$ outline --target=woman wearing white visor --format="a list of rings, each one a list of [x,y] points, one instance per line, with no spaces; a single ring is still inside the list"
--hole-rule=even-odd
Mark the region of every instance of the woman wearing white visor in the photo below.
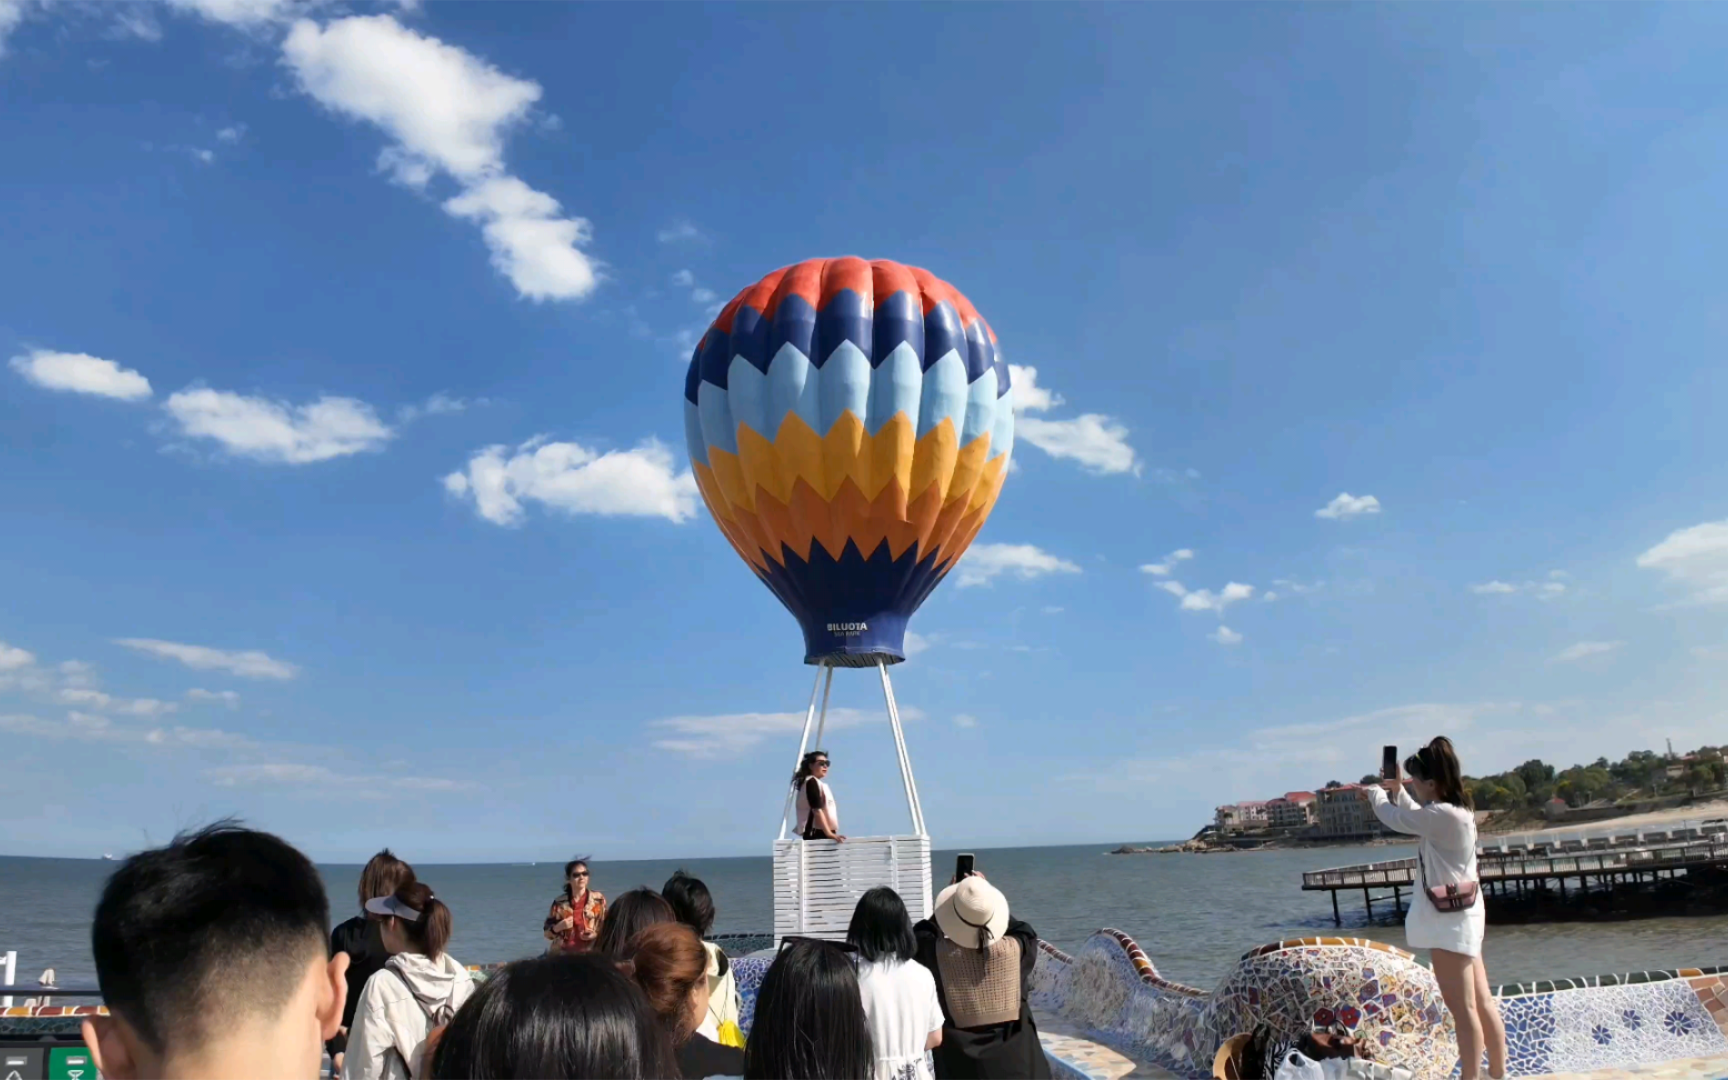
[[[355,1013],[342,1070],[343,1080],[418,1080],[425,1075],[432,1042],[476,988],[468,971],[445,951],[454,928],[451,912],[424,882],[410,882],[389,896],[374,898],[365,905],[368,917],[379,921],[382,941],[391,955],[385,966],[367,981]]]

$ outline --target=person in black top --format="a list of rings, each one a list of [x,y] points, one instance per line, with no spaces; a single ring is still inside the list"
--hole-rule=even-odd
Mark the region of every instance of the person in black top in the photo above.
[[[382,941],[378,922],[367,918],[364,908],[368,900],[392,895],[402,886],[415,880],[415,874],[411,866],[386,848],[371,858],[362,870],[357,889],[361,913],[337,925],[331,932],[329,954],[332,958],[344,952],[349,956],[347,995],[341,1025],[337,1035],[325,1044],[338,1073],[341,1069],[348,1035],[361,994],[368,979],[384,967],[390,956]]]
[[[934,918],[916,924],[917,960],[934,974],[945,1021],[941,1041],[932,1053],[937,1080],[981,1078],[1022,1078],[1046,1080],[1053,1074],[1042,1050],[1028,997],[1039,941],[1032,926],[1010,916],[1007,898],[975,872],[938,895]]]
[[[744,1070],[745,1054],[741,1049],[721,1045],[696,1031],[707,1014],[710,994],[707,977],[708,955],[696,931],[681,923],[669,922],[652,925],[635,934],[622,950],[621,965],[643,991],[674,1046],[679,1075],[694,1080],[717,1076],[741,1076]]]
[[[805,754],[792,780],[795,796],[799,834],[805,840],[828,839],[843,843],[847,838],[839,833],[838,808],[831,789],[826,781],[832,763],[826,751],[817,750]]]

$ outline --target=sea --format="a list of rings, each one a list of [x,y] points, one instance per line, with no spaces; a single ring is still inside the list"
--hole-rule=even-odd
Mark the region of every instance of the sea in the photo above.
[[[1098,928],[1117,928],[1138,940],[1163,976],[1210,991],[1246,950],[1288,937],[1344,933],[1404,945],[1402,927],[1395,919],[1366,923],[1359,894],[1339,894],[1345,928],[1335,929],[1329,895],[1300,891],[1302,873],[1327,867],[1406,857],[1409,849],[1395,845],[1234,853],[1107,855],[1113,844],[1075,846],[976,850],[977,867],[1008,896],[1013,912],[1056,946],[1072,952]],[[1625,922],[1490,926],[1485,949],[1490,978],[1497,983],[1687,966],[1728,964],[1728,916],[1651,919]],[[15,949],[20,983],[52,966],[62,986],[94,983],[88,931],[95,903],[114,862],[0,856],[0,954]],[[416,865],[417,872],[452,908],[456,923],[450,953],[465,964],[505,961],[542,952],[541,924],[561,886],[561,862],[534,864]],[[611,897],[640,884],[658,888],[679,867],[703,879],[716,899],[716,932],[770,932],[772,925],[770,857],[593,862],[594,887]],[[357,910],[358,865],[321,865],[337,921]],[[956,852],[935,854],[940,886],[947,884]]]

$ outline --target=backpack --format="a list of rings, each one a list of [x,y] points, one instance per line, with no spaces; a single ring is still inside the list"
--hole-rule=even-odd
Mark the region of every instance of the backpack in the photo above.
[[[420,1059],[423,1066],[429,1063],[438,1044],[456,1011],[448,999],[429,1009],[422,1003],[405,977],[399,970],[387,966],[383,969],[392,972],[410,992],[410,997],[421,1009],[429,1021],[428,1032],[421,1046]],[[402,1061],[405,1073],[413,1080],[415,1074],[408,1058],[402,1054],[401,1050],[393,1045],[392,1049]]]

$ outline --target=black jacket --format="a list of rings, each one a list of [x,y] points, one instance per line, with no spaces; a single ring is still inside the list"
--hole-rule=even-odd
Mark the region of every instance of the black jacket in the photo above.
[[[358,1003],[367,980],[387,963],[389,955],[382,942],[378,924],[359,915],[345,921],[334,928],[331,934],[329,955],[333,959],[338,953],[345,952],[351,957],[347,973],[347,992],[342,1021],[343,1028],[351,1027]],[[345,1051],[346,1037],[340,1033],[325,1045],[330,1054]]]
[[[999,1078],[1003,1080],[1048,1080],[1051,1076],[1050,1064],[1043,1053],[1028,999],[1032,972],[1037,960],[1038,938],[1033,928],[1023,921],[1010,918],[1006,935],[1019,941],[1021,949],[1020,1017],[1015,1021],[972,1028],[955,1028],[948,1006],[942,977],[936,961],[936,946],[943,936],[934,920],[923,920],[913,928],[918,947],[916,959],[934,975],[945,1018],[941,1045],[933,1051],[935,1075],[941,1080],[969,1080],[973,1078]]]

